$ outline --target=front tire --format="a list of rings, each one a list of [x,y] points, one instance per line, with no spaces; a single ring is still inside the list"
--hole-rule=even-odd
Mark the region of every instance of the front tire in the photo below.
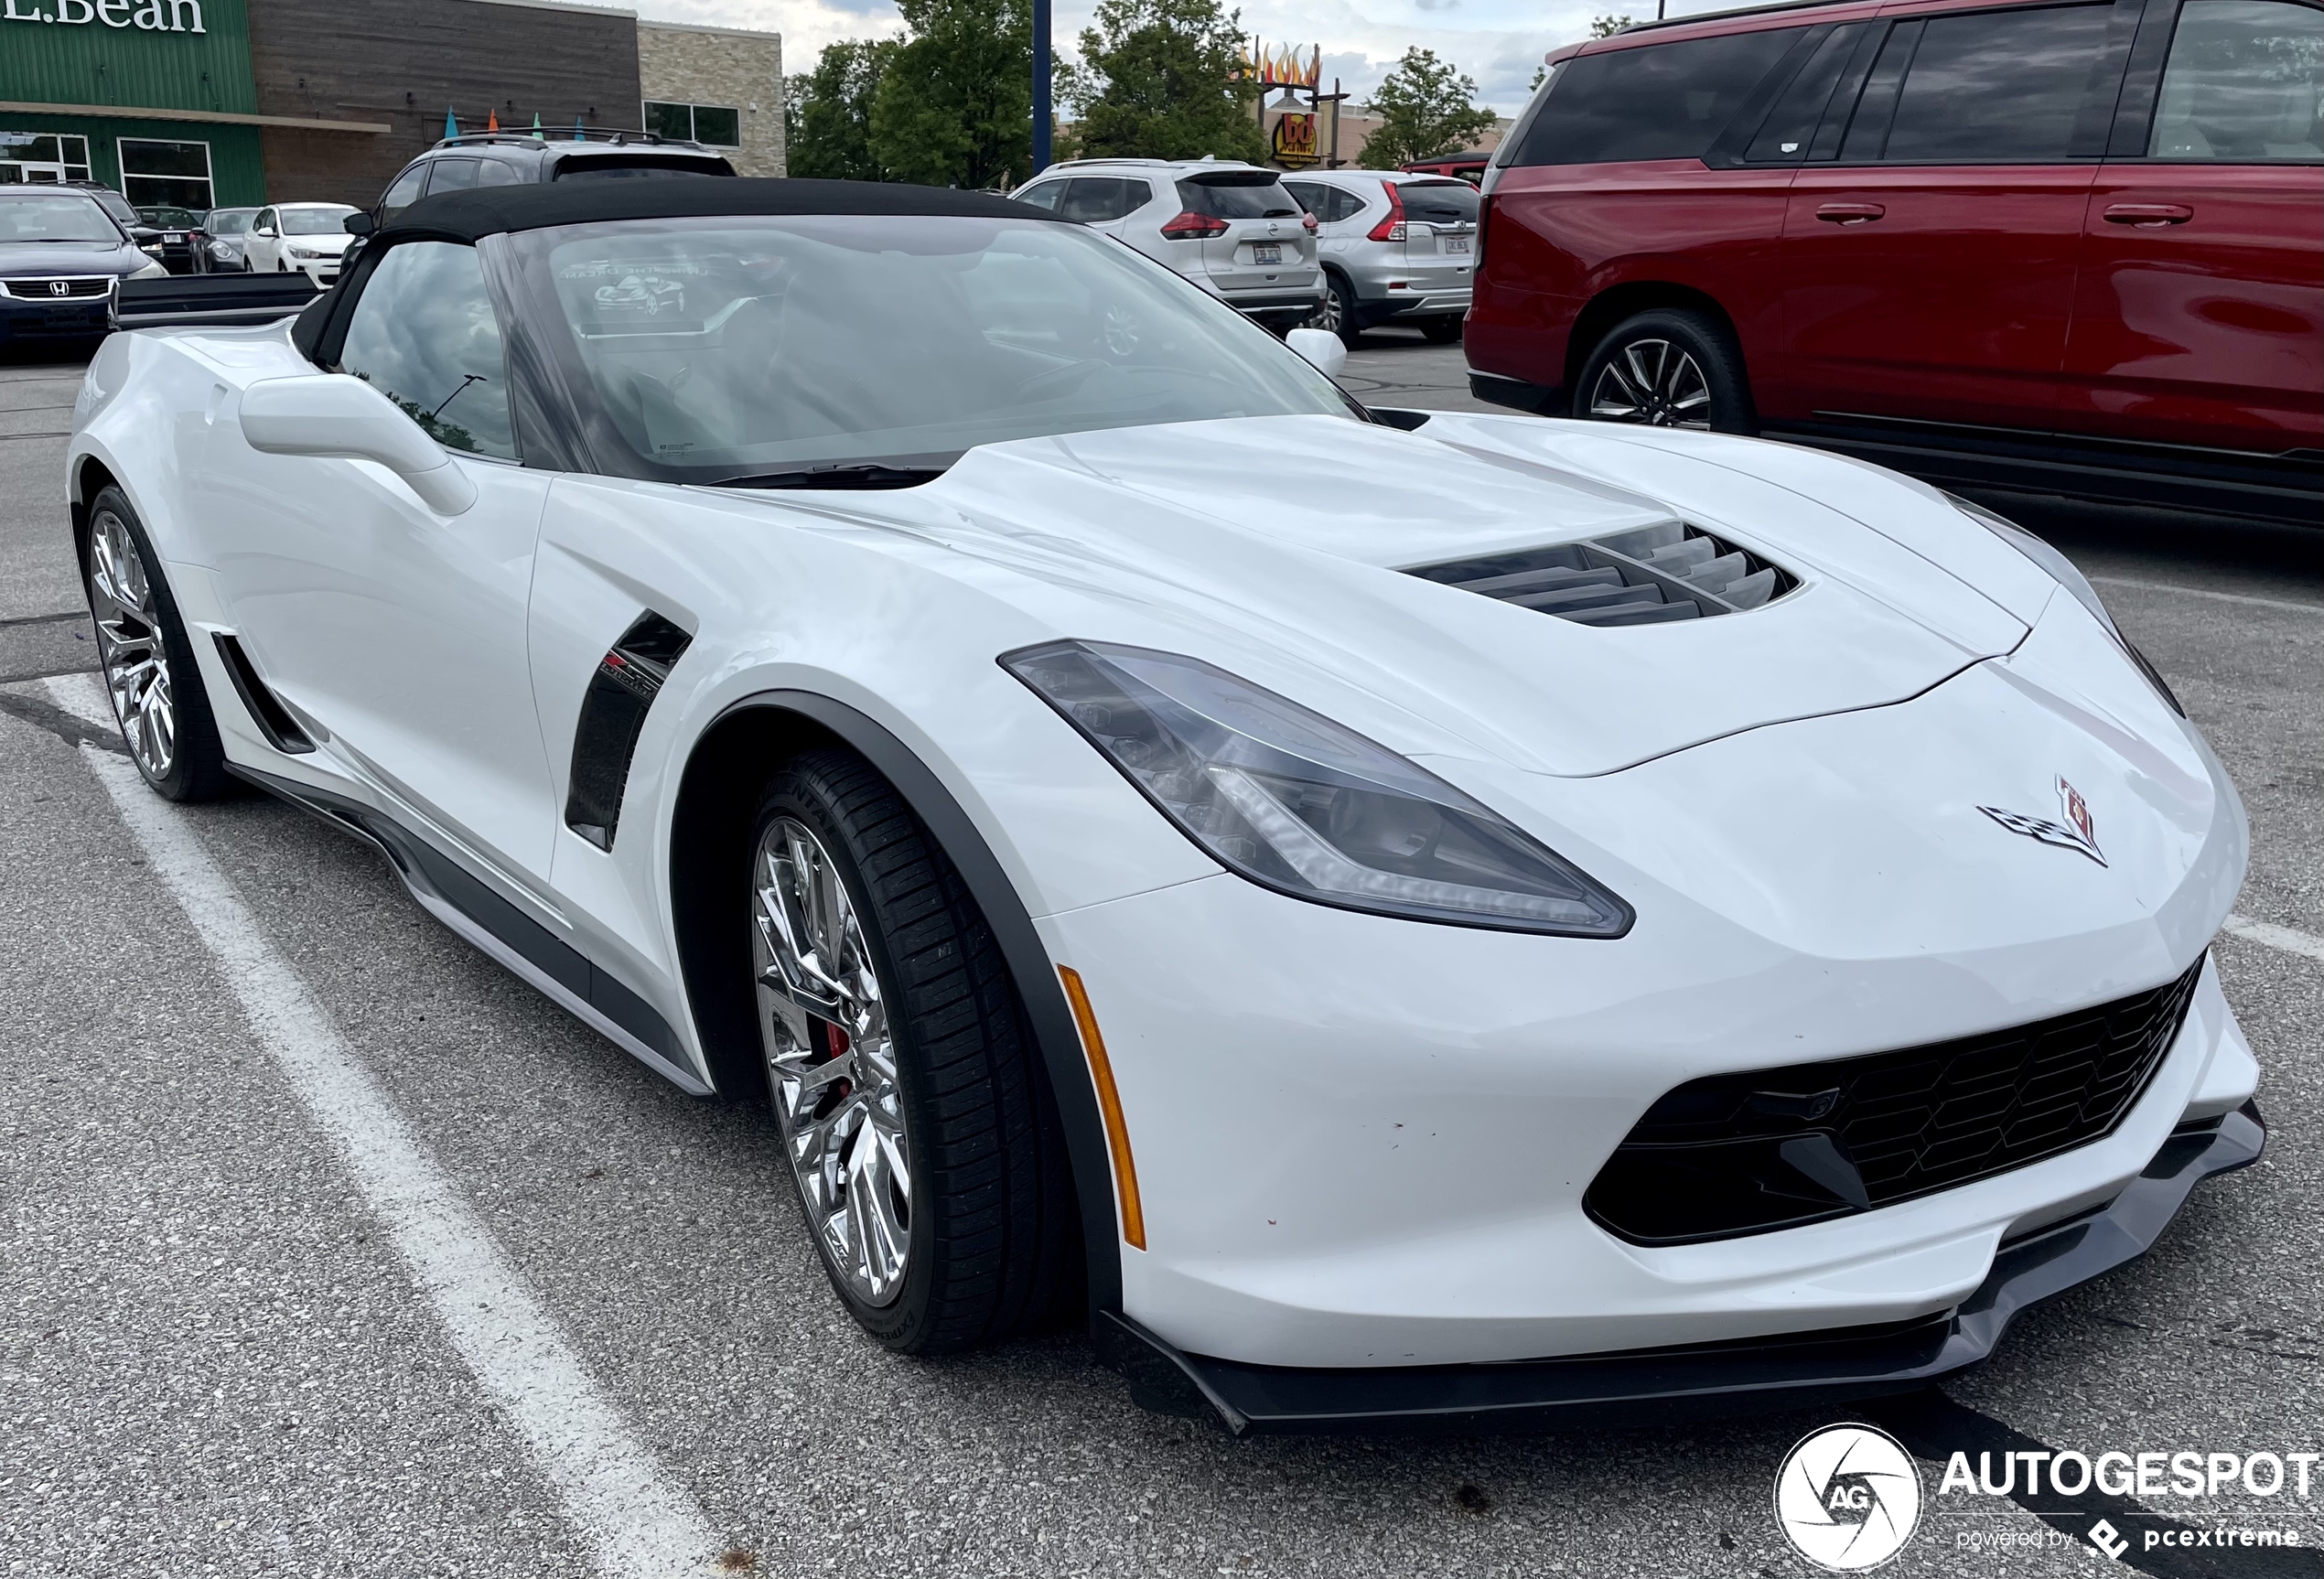
[[[1746,435],[1758,431],[1740,352],[1726,327],[1705,313],[1669,308],[1641,312],[1621,322],[1593,349],[1576,384],[1573,414],[1578,418]]]
[[[149,538],[120,488],[107,485],[89,506],[90,527],[83,564],[84,586],[94,622],[102,674],[130,757],[151,787],[168,800],[185,802],[215,799],[232,787],[216,723],[179,614]]]
[[[750,874],[751,936],[758,1020],[772,1104],[809,1229],[836,1294],[866,1331],[898,1353],[941,1353],[985,1344],[1051,1321],[1073,1290],[1080,1220],[1057,1116],[1017,994],[992,933],[958,873],[891,786],[852,751],[826,747],[792,759],[769,781],[754,819]]]

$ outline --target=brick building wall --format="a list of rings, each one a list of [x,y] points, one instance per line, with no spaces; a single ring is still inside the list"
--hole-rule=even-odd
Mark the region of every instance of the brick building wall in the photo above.
[[[643,100],[724,107],[737,111],[740,145],[723,150],[740,176],[780,177],[786,174],[781,47],[777,34],[640,20],[636,29],[640,92]]]

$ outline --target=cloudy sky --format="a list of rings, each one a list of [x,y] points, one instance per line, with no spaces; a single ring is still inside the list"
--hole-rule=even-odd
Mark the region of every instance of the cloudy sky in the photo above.
[[[1359,97],[1412,45],[1431,48],[1478,81],[1480,101],[1510,114],[1524,103],[1529,82],[1544,49],[1585,36],[1592,16],[1622,6],[1576,0],[1243,0],[1243,28],[1268,40],[1323,46],[1326,81],[1337,75]],[[807,70],[823,46],[836,39],[894,33],[901,27],[891,0],[626,0],[647,17],[776,30],[784,35],[786,71]],[[1068,54],[1092,10],[1086,0],[1053,0],[1059,52]],[[1712,8],[1701,0],[1673,0],[1672,14]]]

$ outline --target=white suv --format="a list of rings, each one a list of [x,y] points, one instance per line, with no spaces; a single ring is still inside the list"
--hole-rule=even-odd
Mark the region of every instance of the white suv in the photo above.
[[[1312,326],[1334,331],[1352,349],[1363,328],[1393,324],[1418,328],[1433,344],[1458,341],[1471,297],[1479,205],[1478,189],[1457,178],[1400,171],[1336,170],[1302,172],[1286,179],[1286,189],[1320,221],[1319,248],[1330,296]]]
[[[1279,172],[1238,162],[1124,159],[1073,160],[1050,166],[1013,196],[1105,232],[1168,266],[1207,291],[1279,333],[1308,320],[1325,302],[1326,291],[1317,255],[1317,221],[1284,188]]]

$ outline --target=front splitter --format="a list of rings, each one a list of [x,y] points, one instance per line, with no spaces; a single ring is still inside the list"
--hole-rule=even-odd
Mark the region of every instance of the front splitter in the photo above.
[[[2137,1178],[2106,1207],[2004,1244],[1985,1282],[1953,1311],[1910,1322],[1709,1344],[1514,1362],[1376,1369],[1313,1369],[1257,1365],[1183,1353],[1120,1312],[1100,1311],[1092,1330],[1103,1359],[1130,1378],[1135,1400],[1163,1413],[1212,1416],[1235,1434],[1355,1431],[1432,1433],[1516,1432],[1612,1423],[1631,1425],[1824,1405],[1910,1391],[1987,1359],[2018,1312],[2133,1260],[2151,1247],[2201,1179],[2255,1163],[2265,1146],[2265,1125],[2254,1103],[2214,1122],[2175,1131]]]

